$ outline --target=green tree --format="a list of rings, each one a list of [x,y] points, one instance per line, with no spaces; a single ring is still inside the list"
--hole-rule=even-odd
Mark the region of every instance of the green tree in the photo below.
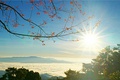
[[[69,69],[68,71],[64,72],[66,76],[64,79],[65,80],[80,80],[81,79],[80,72]]]
[[[41,80],[41,77],[40,77],[38,72],[29,71],[26,76],[25,79],[26,80]]]
[[[83,63],[82,71],[84,72],[84,76],[83,76],[82,80],[88,80],[88,79],[92,80],[96,80],[97,76],[96,78],[97,75],[96,75],[93,70],[93,66],[92,63]]]
[[[114,72],[109,75],[109,79],[112,80],[120,80],[120,71],[115,71],[117,72]]]
[[[24,80],[29,71],[30,70],[28,70],[24,68],[19,68],[16,72],[16,79],[20,80]]]
[[[6,69],[6,72],[1,79],[2,80],[41,80],[41,78],[38,72],[28,71],[30,70],[23,68],[19,68],[19,69],[12,67],[14,68],[10,68]]]
[[[119,77],[118,74],[119,76],[120,67],[119,63],[120,65],[120,58],[119,60],[120,54],[120,47],[118,43],[117,47],[111,48],[109,47],[111,46],[104,48],[106,49],[103,49],[97,57],[95,60],[94,58],[92,63],[93,65],[93,70],[96,74],[100,75],[104,75],[107,79],[108,78],[112,80],[113,78],[113,76]]]
[[[90,63],[85,64],[87,63],[83,63],[82,71],[86,73],[90,71],[92,72],[93,68],[93,65]]]

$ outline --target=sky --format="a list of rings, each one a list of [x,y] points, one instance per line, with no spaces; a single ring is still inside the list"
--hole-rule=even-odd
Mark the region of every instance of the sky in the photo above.
[[[93,46],[98,50],[96,51],[91,51],[81,43],[81,40],[76,42],[59,40],[60,39],[53,39],[55,40],[55,44],[52,39],[45,39],[45,46],[43,46],[41,42],[36,40],[34,40],[31,38],[26,38],[22,39],[13,35],[8,33],[8,32],[1,28],[0,29],[0,57],[6,57],[23,56],[21,57],[28,56],[36,56],[49,57],[57,59],[75,62],[81,62],[81,61],[85,62],[89,62],[98,55],[100,50],[105,47],[110,45],[111,46],[115,46],[120,43],[120,36],[119,38],[120,30],[120,1],[118,0],[84,0],[80,3],[82,3],[82,8],[86,13],[86,15],[94,15],[94,17],[92,20],[88,20],[87,23],[89,23],[89,27],[94,26],[97,21],[99,21],[101,22],[98,28],[96,29],[95,34],[99,34],[96,36],[98,36],[101,42],[98,45],[100,46]],[[49,32],[56,31],[56,32],[60,30],[62,25],[62,20],[58,20],[53,23],[49,23],[48,25],[53,27],[51,28],[45,27],[44,29]],[[41,12],[41,18],[37,18],[37,17],[33,15],[33,20],[37,22],[40,21],[42,21],[42,19],[47,20],[46,16],[44,16]],[[20,27],[16,28],[18,32],[24,32],[29,29],[32,30],[28,27],[24,27],[22,28]],[[21,7],[23,10],[25,15],[28,15],[31,12],[27,12],[26,9],[30,6],[24,5]],[[11,1],[11,3],[8,3],[12,6],[16,6],[14,5],[17,4],[19,5],[20,3],[16,1]],[[80,20],[81,15],[79,16],[80,15],[76,13],[75,15],[77,16],[76,19],[77,17],[76,24],[78,21],[79,18]],[[0,12],[0,20],[4,19],[2,16],[1,10]],[[63,17],[63,16],[66,17],[66,15],[61,13],[58,14]],[[76,36],[80,39],[81,35],[75,35],[76,38]],[[28,26],[27,22],[23,24],[26,26]],[[74,38],[69,36],[67,38],[68,39]],[[65,4],[69,7],[66,8],[69,8],[70,6],[69,4]],[[83,29],[85,26],[83,23],[82,25]],[[68,27],[71,24],[67,24]],[[15,29],[13,28],[10,29],[14,30]],[[59,27],[55,27],[58,26],[59,24]],[[20,20],[22,23],[21,19]],[[27,17],[29,16],[25,16]],[[33,13],[34,15],[34,12]]]

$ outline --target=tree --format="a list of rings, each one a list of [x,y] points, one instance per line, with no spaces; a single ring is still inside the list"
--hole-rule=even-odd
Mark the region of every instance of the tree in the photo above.
[[[120,47],[118,44],[117,47],[115,47],[111,49],[110,46],[107,47],[101,51],[99,55],[98,55],[96,59],[95,60],[94,58],[92,63],[94,68],[93,69],[94,72],[99,75],[104,75],[105,77],[110,79],[111,80],[119,80],[119,77],[120,65],[119,66],[120,62],[119,58],[120,56]]]
[[[94,72],[97,74],[102,74],[103,73],[107,75],[106,70],[108,70],[108,69],[110,65],[109,60],[110,62],[109,58],[110,60],[110,56],[112,52],[113,51],[109,48],[111,47],[109,46],[107,47],[102,50],[101,51],[95,60],[94,58],[92,63],[94,66]]]
[[[41,78],[38,72],[28,71],[30,70],[23,68],[19,68],[19,69],[12,67],[14,68],[10,68],[6,69],[6,73],[4,74],[2,78],[0,78],[0,80],[41,80]]]
[[[80,72],[69,69],[68,71],[64,72],[66,76],[63,80],[80,80],[81,79]]]
[[[84,75],[82,80],[89,80],[87,79],[94,80],[99,80],[99,76],[95,74],[97,73],[94,72],[94,68],[92,63],[83,63],[82,71],[84,72]]]
[[[109,75],[109,79],[112,80],[120,80],[120,71],[115,71],[117,72],[113,72],[113,73]]]
[[[82,23],[86,24],[87,25],[88,23],[86,21],[94,17],[92,16],[94,15],[87,16],[82,5],[81,6],[82,1],[78,0],[72,0],[68,1],[60,0],[25,0],[27,1],[21,0],[14,2],[10,0],[0,0],[0,18],[1,16],[0,23],[0,27],[5,30],[9,33],[21,38],[30,37],[31,37],[35,40],[40,40],[45,46],[44,41],[46,40],[42,38],[46,38],[54,40],[53,38],[56,38],[64,40],[65,36],[71,35],[71,36],[85,31],[84,28],[80,27]],[[93,29],[99,26],[100,21],[99,21],[97,22],[96,22],[94,27],[93,28]],[[74,37],[73,37],[72,41],[77,41],[79,40]],[[54,24],[55,26],[52,25]],[[77,31],[76,29],[77,27]]]
[[[90,63],[85,64],[87,63],[83,63],[83,66],[82,71],[85,72],[85,73],[93,70],[93,65]]]
[[[41,79],[38,72],[29,71],[26,76],[25,79],[26,80],[41,80]]]

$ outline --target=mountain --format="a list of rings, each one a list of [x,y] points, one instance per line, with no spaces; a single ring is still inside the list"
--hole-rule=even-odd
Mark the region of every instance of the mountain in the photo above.
[[[45,58],[33,56],[28,56],[30,57],[12,57],[0,58],[0,62],[15,62],[28,63],[69,63],[69,62],[61,60],[57,60],[52,58]]]
[[[42,79],[43,80],[57,80],[57,78],[62,79],[63,79],[63,76],[54,76],[46,73],[44,74],[40,74],[40,75]]]

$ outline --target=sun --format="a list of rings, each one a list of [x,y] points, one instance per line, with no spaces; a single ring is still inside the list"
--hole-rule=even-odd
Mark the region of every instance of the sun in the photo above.
[[[81,39],[80,44],[83,44],[80,46],[84,48],[82,49],[85,50],[86,52],[86,50],[95,52],[99,50],[100,49],[101,39],[101,35],[100,37],[99,33],[95,33],[95,30],[92,31],[92,30],[87,31],[87,30],[84,32],[83,32],[80,38]]]
[[[91,47],[96,45],[98,43],[98,39],[96,35],[94,34],[88,33],[90,34],[84,34],[83,38],[83,42],[85,46]]]

